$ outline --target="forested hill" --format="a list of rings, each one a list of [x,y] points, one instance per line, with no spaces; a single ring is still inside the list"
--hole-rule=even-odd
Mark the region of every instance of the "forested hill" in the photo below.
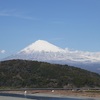
[[[52,64],[41,62],[34,61],[18,60],[10,60],[8,61],[4,61],[0,62],[0,87],[3,88],[9,87],[12,88],[25,88],[23,87],[30,88],[63,88],[80,87],[100,87],[100,75],[95,73],[90,72],[82,69],[66,65],[62,65]]]

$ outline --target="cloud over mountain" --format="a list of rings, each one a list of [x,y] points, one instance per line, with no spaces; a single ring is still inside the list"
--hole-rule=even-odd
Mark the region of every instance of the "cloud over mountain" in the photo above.
[[[0,50],[0,54],[1,52],[2,54],[6,52],[5,50]]]

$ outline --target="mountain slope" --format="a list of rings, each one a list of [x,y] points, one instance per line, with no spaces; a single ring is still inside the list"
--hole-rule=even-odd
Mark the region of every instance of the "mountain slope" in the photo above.
[[[23,49],[17,53],[9,57],[4,59],[4,60],[17,59],[32,60],[36,61],[40,61],[52,63],[59,64],[67,64],[83,68],[89,70],[94,71],[100,73],[100,52],[95,53],[93,52],[88,52],[78,51],[74,51],[67,49],[63,49],[56,46],[46,41],[42,40],[39,40],[35,42]]]
[[[29,87],[34,88],[67,88],[84,87],[100,87],[100,75],[95,73],[90,72],[82,69],[66,65],[62,65],[54,64],[47,63],[34,61],[18,60],[11,60],[9,61],[4,61],[0,62],[0,87],[7,88],[5,87],[14,88],[26,88],[24,87],[31,88]]]
[[[64,52],[64,50],[46,41],[42,40],[40,40],[36,41],[35,43],[33,43],[19,52],[20,53],[24,53],[22,52],[26,53],[30,53],[28,54],[35,52],[44,52],[42,51],[47,52]]]

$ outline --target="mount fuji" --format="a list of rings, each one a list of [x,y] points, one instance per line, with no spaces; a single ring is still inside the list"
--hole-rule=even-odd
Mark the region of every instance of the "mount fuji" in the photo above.
[[[100,74],[100,52],[91,52],[77,51],[77,50],[75,51],[67,49],[63,49],[52,44],[46,41],[43,40],[39,40],[35,42],[23,49],[17,53],[6,58],[4,60],[18,59],[29,60],[40,61],[52,63],[59,64],[67,64],[73,66],[79,67],[84,69],[96,72]]]

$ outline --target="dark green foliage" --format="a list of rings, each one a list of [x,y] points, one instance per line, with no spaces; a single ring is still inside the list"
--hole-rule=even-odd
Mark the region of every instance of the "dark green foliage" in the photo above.
[[[60,88],[81,87],[86,87],[84,86],[93,87],[100,87],[100,75],[95,73],[90,72],[82,69],[66,65],[62,65],[52,64],[41,62],[34,61],[18,60],[10,60],[8,61],[4,61],[0,62],[0,85],[1,89],[3,87],[18,88],[22,88],[26,87],[31,88],[52,88]]]

